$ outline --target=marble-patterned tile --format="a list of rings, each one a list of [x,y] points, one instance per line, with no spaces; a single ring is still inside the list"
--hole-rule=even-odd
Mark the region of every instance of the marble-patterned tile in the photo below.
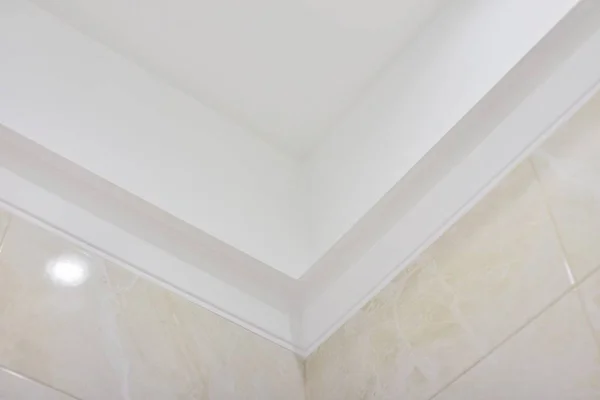
[[[562,241],[576,278],[580,279],[600,265],[600,248],[597,244],[597,239],[600,235],[600,152],[600,94],[587,103],[580,111],[533,154],[532,160],[543,186]]]
[[[159,399],[275,399],[284,398],[292,400],[304,399],[304,379],[302,363],[294,354],[242,329],[206,310],[180,297],[144,280],[137,278],[123,270],[109,266],[107,276],[110,287],[115,294],[114,303],[118,311],[117,318],[120,346],[127,362],[122,373],[127,376],[128,394],[133,399],[161,400]]]
[[[598,343],[600,346],[600,271],[597,271],[584,281],[579,288],[579,292],[584,305],[584,308],[586,312]]]
[[[0,400],[78,400],[70,396],[40,383],[30,380],[6,370],[0,369]]]
[[[0,363],[18,372],[65,391],[82,400],[243,399],[303,399],[303,366],[295,355],[136,275],[84,252],[58,237],[20,219],[13,218],[0,255]],[[66,254],[87,262],[89,275],[80,286],[60,286],[47,272],[48,263]]]
[[[576,292],[571,292],[501,346],[487,358],[470,370],[437,396],[434,400],[508,400],[554,399],[559,400],[590,400],[600,398],[600,355],[589,328]]]
[[[5,238],[0,256],[0,363],[16,371],[69,392],[83,399],[119,399],[121,382],[119,366],[123,361],[115,342],[116,324],[109,288],[106,284],[102,260],[87,254],[59,237],[20,219],[13,218]],[[80,286],[64,286],[54,282],[47,269],[54,261],[64,256],[77,257],[87,265],[89,276]]]
[[[570,274],[561,245],[545,202],[541,187],[530,164],[526,161],[509,174],[478,204],[462,218],[424,254],[435,265],[441,278],[456,295],[456,306],[480,343],[487,349],[492,348],[525,323],[568,289],[570,285]]]
[[[316,351],[307,361],[307,388],[310,400],[349,399],[425,399],[453,380],[493,348],[569,289],[570,281],[563,254],[541,191],[530,164],[525,163],[510,174],[472,210],[425,252],[416,263],[407,269]]]
[[[456,376],[480,357],[480,350],[456,307],[455,295],[448,288],[431,265],[421,265],[417,263],[402,274],[308,358],[306,366],[308,399],[312,400],[393,399],[399,398],[416,399],[425,399]]]

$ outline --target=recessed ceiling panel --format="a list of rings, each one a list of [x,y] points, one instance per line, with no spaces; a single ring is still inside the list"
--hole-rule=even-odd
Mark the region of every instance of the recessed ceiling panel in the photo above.
[[[98,40],[211,107],[253,130],[278,147],[298,157],[314,146],[330,125],[377,74],[380,69],[431,16],[444,0],[224,0],[218,1],[196,0],[37,0],[36,3],[94,39]]]

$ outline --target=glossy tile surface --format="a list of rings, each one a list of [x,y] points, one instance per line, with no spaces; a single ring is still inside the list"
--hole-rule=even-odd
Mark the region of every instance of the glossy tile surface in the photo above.
[[[13,370],[60,389],[82,400],[132,399],[303,399],[303,368],[295,355],[136,275],[79,250],[60,238],[18,218],[13,218],[5,238],[0,256],[0,363]],[[48,262],[66,254],[86,260],[90,275],[81,286],[60,286],[51,279],[46,269]]]
[[[584,282],[582,284],[580,288],[580,295],[583,302],[584,308],[588,316],[595,338],[600,346],[600,271],[596,271]]]
[[[576,278],[580,279],[600,265],[600,247],[597,242],[600,234],[600,96],[597,95],[539,149],[531,157],[544,189],[568,257]]]
[[[514,171],[478,205],[464,217],[356,316],[317,350],[307,361],[307,388],[310,400],[331,399],[426,399],[434,394],[569,289],[570,281],[560,243],[544,201],[542,190],[529,163],[525,163]]]
[[[393,399],[398,398],[421,399],[433,392],[435,385],[446,382],[476,360],[481,354],[469,328],[462,323],[460,315],[454,305],[455,296],[430,266],[417,265],[390,285],[307,359],[307,390],[309,399]]]
[[[22,377],[0,368],[0,400],[77,400],[72,397],[39,383]]]
[[[501,347],[455,382],[434,399],[439,400],[508,400],[532,400],[536,399],[555,400],[591,400],[600,398],[600,356],[576,292],[571,292],[532,323],[512,337]]]
[[[510,174],[485,198],[466,215],[425,253],[438,268],[440,276],[456,294],[456,305],[464,319],[486,350],[495,346],[568,289],[570,285],[569,271],[560,242],[544,200],[543,193],[530,164],[525,162]]]

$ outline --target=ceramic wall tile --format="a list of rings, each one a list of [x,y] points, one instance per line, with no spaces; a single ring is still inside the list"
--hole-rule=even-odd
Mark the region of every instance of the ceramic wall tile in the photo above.
[[[428,398],[542,310],[569,288],[570,282],[559,240],[556,236],[550,216],[544,204],[543,194],[530,165],[525,163],[514,171],[480,203],[375,298],[355,317],[318,349],[307,361],[307,390],[311,400],[347,399]]]
[[[455,306],[455,296],[430,266],[415,265],[389,286],[308,358],[306,367],[308,398],[312,400],[393,399],[399,398],[424,399],[438,387],[449,381],[480,356],[477,346]]]
[[[13,217],[0,254],[0,364],[65,391],[83,400],[134,399],[303,399],[303,368],[295,355],[142,278],[80,250],[58,237],[17,218]],[[55,283],[46,270],[49,262],[65,255],[83,260],[88,264],[89,276],[81,286],[68,287]]]
[[[67,391],[83,399],[120,398],[121,379],[118,368],[121,361],[117,348],[114,344],[115,326],[111,303],[111,295],[105,282],[103,260],[91,257],[58,237],[19,219],[13,218],[5,238],[0,256],[0,363],[14,370]],[[54,283],[46,270],[50,263],[62,255],[77,256],[89,263],[89,279],[79,287],[63,287]]]
[[[491,349],[567,290],[571,284],[569,268],[545,201],[541,187],[530,164],[525,162],[508,175],[496,188],[459,221],[424,254],[435,265],[440,276],[456,295],[456,305],[465,321],[486,350]]]
[[[600,247],[597,243],[597,239],[600,235],[600,164],[600,95],[597,95],[576,114],[569,122],[556,133],[531,157],[542,183],[563,244],[576,278],[580,279],[600,265]]]
[[[132,398],[139,399],[191,398],[196,399],[303,399],[303,364],[292,353],[242,329],[204,309],[193,304],[178,296],[117,268],[108,268],[107,278],[118,312],[116,319],[120,336],[120,348],[128,363],[122,367],[128,378],[128,392]]]
[[[600,398],[600,355],[584,315],[577,293],[571,292],[503,345],[437,396],[435,400],[508,400],[557,399],[555,400],[590,400]]]
[[[0,400],[78,400],[74,398],[42,384],[15,374],[9,371],[0,368]]]
[[[579,291],[587,314],[596,338],[600,346],[600,271],[597,271],[582,283]]]

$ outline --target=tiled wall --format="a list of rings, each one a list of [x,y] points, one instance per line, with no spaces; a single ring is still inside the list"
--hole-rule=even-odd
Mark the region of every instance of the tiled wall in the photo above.
[[[304,399],[303,365],[295,355],[124,269],[77,249],[61,238],[16,217],[0,212],[0,236],[3,240],[0,255],[0,399],[15,400],[103,400],[250,399],[255,400]],[[49,263],[65,254],[78,254],[89,265],[89,278],[79,286],[62,286],[54,282],[46,270]]]
[[[484,199],[314,353],[307,359],[307,397],[311,400],[395,399],[480,400],[537,400],[600,399],[600,216],[600,96],[597,96],[532,156],[513,171]]]

